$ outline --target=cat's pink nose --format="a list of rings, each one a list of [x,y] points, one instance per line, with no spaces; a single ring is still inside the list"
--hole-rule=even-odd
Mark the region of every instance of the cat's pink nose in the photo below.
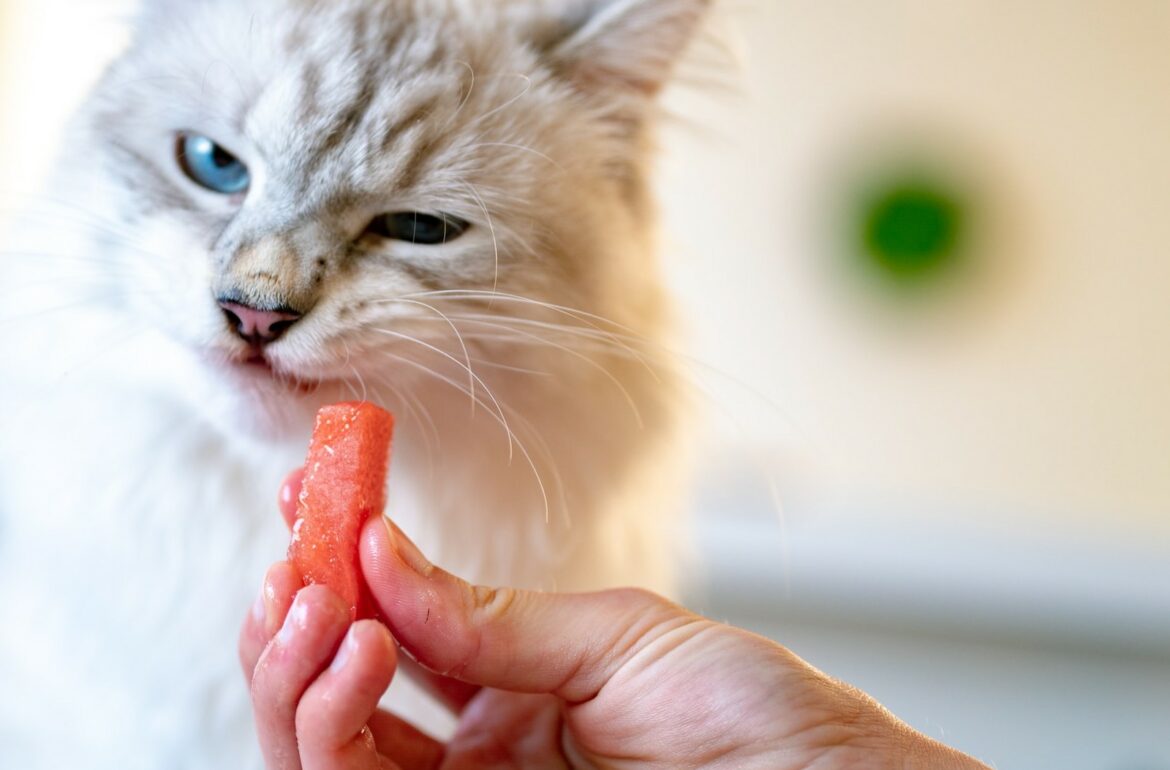
[[[275,341],[303,316],[302,314],[287,308],[272,310],[252,307],[232,301],[220,300],[219,305],[224,313],[231,328],[244,340],[255,347],[261,347]]]

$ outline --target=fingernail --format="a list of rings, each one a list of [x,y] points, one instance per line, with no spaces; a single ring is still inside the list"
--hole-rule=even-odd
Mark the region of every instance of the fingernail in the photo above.
[[[425,577],[433,571],[434,567],[421,552],[390,519],[384,517],[383,520],[386,525],[389,538],[392,547],[401,560],[408,568]]]
[[[280,621],[277,615],[276,608],[276,589],[270,579],[266,576],[262,589],[263,616],[265,631],[268,636],[272,636],[277,630],[277,625]]]
[[[283,646],[287,645],[296,633],[307,628],[309,611],[308,603],[302,600],[301,594],[298,594],[293,603],[284,622],[276,636],[277,643]]]
[[[346,666],[357,646],[356,633],[356,626],[351,626],[347,633],[343,642],[330,665],[330,669],[334,671],[340,671]]]
[[[261,626],[265,626],[267,611],[264,594],[264,586],[263,583],[251,608],[251,617],[254,624]]]
[[[279,496],[281,503],[287,506],[291,506],[294,501],[293,487],[288,483],[282,485]]]

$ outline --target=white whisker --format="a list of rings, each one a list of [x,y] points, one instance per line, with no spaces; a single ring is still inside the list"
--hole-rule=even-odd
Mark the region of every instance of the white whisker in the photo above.
[[[470,368],[449,353],[423,340],[388,329],[374,328],[375,332],[419,345],[441,356],[467,371],[474,381],[478,383],[499,412],[499,416],[508,432],[509,436],[513,435],[497,399],[484,381]],[[467,391],[473,403],[483,403],[471,390]],[[509,450],[509,459],[512,460],[512,449],[510,445]]]
[[[491,214],[482,197],[476,188],[472,184],[464,182],[463,186],[470,191],[477,201],[486,218],[493,244],[493,258],[494,259],[492,293],[494,294],[498,288],[499,280],[500,252],[497,234]]]
[[[418,306],[436,314],[445,321],[454,333],[463,353],[469,375],[469,390],[474,396],[475,390],[475,376],[472,371],[472,364],[470,355],[465,342],[459,330],[449,317],[441,311],[433,306],[427,303],[415,300],[400,299],[401,303]],[[474,400],[472,400],[472,415],[474,418]]]
[[[361,396],[357,397],[356,390],[354,394],[358,401],[368,401],[368,392],[364,381],[361,375],[357,369],[351,362],[352,355],[350,347],[343,338],[342,342],[346,357],[345,358],[344,365],[354,374],[362,388]],[[347,379],[347,383],[352,391],[352,387]]]
[[[556,462],[556,458],[544,437],[531,421],[521,415],[517,410],[510,408],[508,410],[514,420],[527,429],[527,433],[537,444],[537,448],[546,460],[548,469],[552,474],[561,508],[562,517],[567,527],[571,525],[571,516],[563,477]],[[545,524],[550,523],[550,511],[546,497],[545,506]]]
[[[464,95],[460,103],[447,121],[446,125],[448,126],[457,118],[469,101],[475,88],[476,82],[476,73],[474,68],[470,63],[458,59],[457,63],[465,67],[470,74],[471,78],[467,91]]]
[[[554,376],[552,372],[510,365],[484,359],[474,358],[471,361],[482,367],[489,368],[521,374],[548,378]],[[502,335],[499,339],[503,339]]]
[[[518,295],[503,293],[496,291],[488,292],[476,290],[437,290],[439,291],[424,292],[405,296],[409,298],[418,298],[441,297],[454,300],[463,299],[484,300],[491,306],[495,301],[499,300],[532,306],[570,317],[617,341],[623,339],[638,345],[649,344],[649,341],[632,329],[616,322],[589,312]],[[600,328],[598,324],[608,325],[624,332],[622,335]],[[541,323],[532,319],[515,319],[519,320],[529,320],[533,323]],[[652,376],[658,376],[647,366]],[[633,350],[628,348],[629,352],[637,357]]]
[[[623,337],[591,327],[587,328],[569,326],[515,316],[503,316],[496,314],[460,314],[457,318],[462,321],[508,323],[536,328],[604,344],[598,345],[597,349],[614,353],[612,348],[616,348],[627,357],[640,363],[657,382],[661,381],[657,373],[643,354],[634,349],[631,344],[645,345],[645,340],[630,340],[630,344],[626,344]]]
[[[491,116],[500,112],[516,103],[526,95],[531,89],[533,84],[531,78],[527,75],[519,72],[508,75],[501,75],[501,77],[515,77],[524,81],[524,87],[518,94],[492,109],[485,112],[473,121],[469,126],[473,127],[478,125]]]
[[[512,446],[518,449],[534,476],[540,492],[547,521],[552,513],[546,487],[539,470],[526,446],[513,431],[507,420],[502,407],[497,406],[500,410],[499,415],[481,402],[485,409],[486,413],[499,423],[506,433],[509,446],[509,463],[513,461]],[[457,381],[442,374],[413,359],[386,351],[381,351],[383,355],[407,365],[415,368],[464,394],[468,394],[467,390]]]
[[[386,388],[393,395],[419,428],[419,433],[424,443],[427,458],[428,478],[433,481],[435,474],[435,456],[437,451],[441,451],[441,439],[437,427],[425,406],[415,395],[408,390],[404,391],[395,385],[388,376],[374,377],[375,382],[379,385]]]
[[[601,373],[615,385],[623,396],[634,415],[640,430],[645,430],[645,424],[640,411],[635,400],[628,390],[614,374],[601,364],[580,352],[563,345],[544,339],[533,333],[512,328],[503,324],[482,320],[474,320],[470,322],[520,335],[562,351],[580,360]]]
[[[501,147],[514,149],[531,154],[547,162],[563,173],[567,170],[559,163],[548,155],[533,148],[517,144],[505,142],[480,142],[469,149],[475,149],[481,147]]]
[[[590,321],[612,327],[636,336],[640,336],[636,330],[612,320],[586,311],[533,298],[494,290],[490,291],[471,289],[450,289],[415,293],[403,296],[407,298],[422,299],[433,297],[441,297],[451,299],[475,299],[487,301],[505,300],[537,307],[553,311],[559,314],[568,315],[584,322]]]

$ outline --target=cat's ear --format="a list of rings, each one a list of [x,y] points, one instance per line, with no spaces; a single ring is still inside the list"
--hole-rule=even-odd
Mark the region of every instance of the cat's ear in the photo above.
[[[553,67],[576,86],[586,90],[618,90],[649,96],[655,95],[666,83],[677,60],[690,41],[710,4],[710,0],[572,0],[568,10],[546,20],[539,32],[538,43]]]

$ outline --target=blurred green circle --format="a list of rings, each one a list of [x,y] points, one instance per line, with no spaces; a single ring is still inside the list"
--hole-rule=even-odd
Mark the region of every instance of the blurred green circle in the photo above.
[[[942,182],[923,178],[898,178],[871,187],[870,195],[863,197],[858,233],[860,240],[860,255],[883,274],[901,284],[921,284],[949,271],[959,262],[968,218],[967,205],[959,193]]]

